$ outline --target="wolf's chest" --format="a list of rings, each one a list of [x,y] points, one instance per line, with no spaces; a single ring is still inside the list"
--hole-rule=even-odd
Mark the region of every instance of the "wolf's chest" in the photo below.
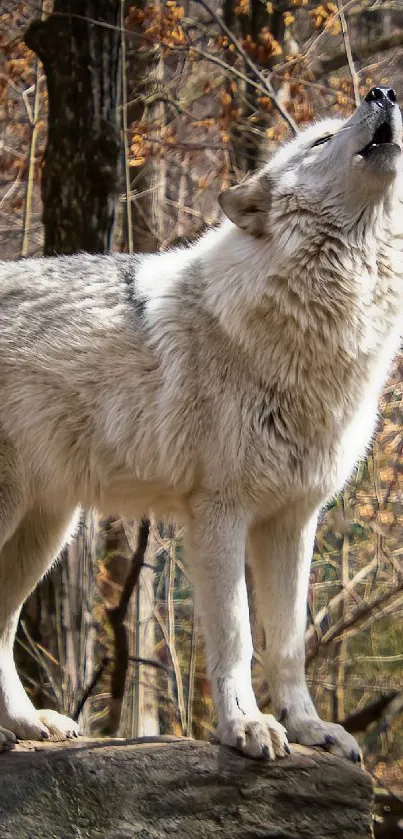
[[[281,394],[267,393],[257,398],[250,419],[244,464],[250,493],[258,498],[276,494],[285,501],[294,493],[311,492],[322,498],[339,489],[352,472],[357,461],[365,455],[376,425],[379,398],[396,346],[396,339],[389,341],[378,357],[369,364],[358,365],[351,374],[337,377],[337,372],[330,370],[327,383],[311,377],[305,389]]]

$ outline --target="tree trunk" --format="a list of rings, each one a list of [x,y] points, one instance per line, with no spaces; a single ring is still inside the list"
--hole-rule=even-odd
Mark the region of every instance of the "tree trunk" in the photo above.
[[[45,230],[44,255],[73,253],[82,250],[89,252],[103,252],[109,249],[113,231],[115,199],[118,179],[118,159],[120,146],[116,119],[120,39],[119,26],[119,4],[114,0],[55,0],[53,13],[44,21],[34,21],[26,32],[25,41],[42,61],[47,80],[49,104],[48,135],[42,174],[43,219]]]
[[[44,253],[48,256],[73,253],[82,250],[89,252],[105,252],[110,248],[113,232],[120,142],[117,121],[117,107],[119,95],[119,53],[120,49],[119,4],[113,0],[55,0],[53,13],[47,19],[33,21],[25,35],[25,42],[42,60],[47,82],[49,106],[47,143],[44,157],[42,179],[43,217],[45,238]],[[48,672],[58,664],[54,679],[56,698],[60,710],[72,714],[92,673],[94,637],[92,622],[92,610],[94,594],[95,534],[96,522],[92,513],[85,513],[74,542],[67,550],[63,561],[41,585],[24,613],[36,615],[34,641],[40,641],[54,659],[48,666]]]

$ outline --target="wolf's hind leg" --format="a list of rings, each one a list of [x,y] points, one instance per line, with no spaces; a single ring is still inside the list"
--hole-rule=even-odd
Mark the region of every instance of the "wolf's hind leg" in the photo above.
[[[305,636],[309,572],[317,520],[317,515],[310,517],[297,509],[290,509],[285,513],[252,528],[249,534],[249,546],[248,555],[252,569],[258,615],[265,632],[265,664],[270,693],[275,712],[285,725],[290,741],[308,745],[322,746],[335,753],[357,762],[360,758],[360,749],[355,739],[338,724],[325,722],[319,718],[308,691],[305,676]]]
[[[192,501],[191,518],[187,534],[187,545],[190,569],[196,586],[196,602],[201,615],[213,695],[218,715],[218,733],[222,743],[235,747],[250,757],[271,759],[284,755],[288,748],[283,726],[276,721],[272,715],[264,715],[258,709],[251,682],[251,668],[252,646],[245,574],[246,527],[226,505],[205,498]]]
[[[24,514],[26,505],[23,482],[21,475],[21,465],[17,454],[11,444],[1,435],[0,438],[0,551],[13,534],[18,526]],[[0,590],[0,600],[2,596],[2,592]]]
[[[64,543],[67,530],[72,518],[71,512],[58,514],[46,512],[41,509],[35,509],[23,517],[15,532],[5,544],[0,552],[0,725],[22,739],[64,739],[70,736],[76,736],[78,732],[76,723],[53,711],[36,711],[26,693],[18,676],[13,657],[13,647],[20,609],[26,598],[49,567]]]

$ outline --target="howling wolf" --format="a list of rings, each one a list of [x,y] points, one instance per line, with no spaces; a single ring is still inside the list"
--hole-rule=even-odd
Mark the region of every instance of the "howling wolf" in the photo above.
[[[341,487],[365,451],[375,427],[378,396],[399,343],[403,306],[403,253],[397,213],[402,120],[393,89],[374,87],[349,120],[326,120],[310,127],[281,149],[257,175],[223,193],[218,200],[227,219],[190,246],[158,255],[85,255],[0,263],[0,723],[3,748],[9,748],[15,738],[69,737],[77,733],[75,723],[56,712],[35,709],[22,688],[13,659],[13,642],[21,605],[56,557],[74,527],[78,505],[134,517],[153,509],[158,516],[170,515],[185,525],[187,555],[202,620],[220,740],[252,757],[274,758],[288,752],[288,741],[321,746],[356,761],[360,754],[356,740],[339,725],[318,718],[304,676],[304,639],[308,577],[319,508]],[[244,568],[246,552],[254,577],[258,615],[265,632],[265,665],[275,717],[260,713],[251,685],[252,646]]]

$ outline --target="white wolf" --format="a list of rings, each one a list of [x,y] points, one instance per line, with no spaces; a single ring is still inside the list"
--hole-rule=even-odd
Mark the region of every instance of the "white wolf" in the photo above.
[[[14,739],[74,735],[77,726],[63,715],[35,710],[20,684],[13,660],[13,641],[21,604],[54,560],[73,526],[78,504],[138,517],[152,508],[160,515],[170,514],[185,523],[187,553],[202,618],[220,739],[250,756],[272,758],[288,751],[285,727],[292,742],[320,745],[358,761],[359,745],[341,726],[320,720],[309,695],[304,676],[304,638],[308,577],[318,509],[345,481],[370,440],[376,420],[378,396],[399,341],[403,307],[403,259],[396,219],[398,171],[401,165],[401,117],[393,90],[373,88],[350,120],[327,120],[309,128],[284,148],[254,178],[220,195],[221,206],[228,218],[188,248],[152,256],[74,256],[0,264],[0,721],[4,749]],[[250,668],[252,648],[244,570],[246,546],[255,581],[257,606],[265,631],[267,676],[275,713],[284,725],[259,711],[252,688]]]

